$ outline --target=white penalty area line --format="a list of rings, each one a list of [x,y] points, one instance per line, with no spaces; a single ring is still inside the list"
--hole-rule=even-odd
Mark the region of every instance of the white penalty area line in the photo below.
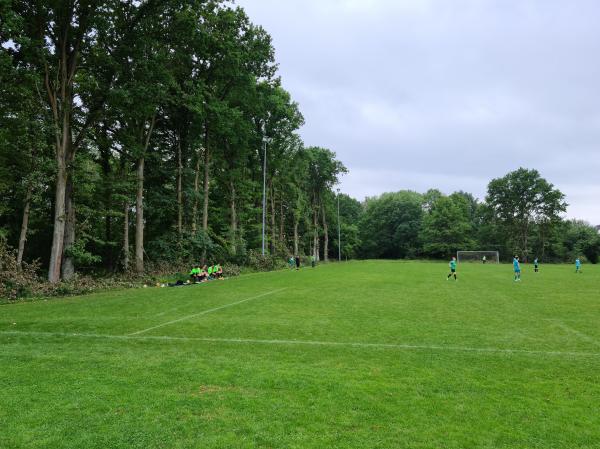
[[[128,334],[128,336],[134,336],[138,335],[163,327],[200,316],[204,315],[227,308],[246,302],[254,300],[286,290],[286,288],[280,288],[282,289],[275,290],[268,292],[255,296],[221,306],[210,309],[197,313],[190,315],[185,316],[178,319],[167,322],[154,326],[138,331]]]
[[[264,339],[222,338],[200,337],[151,336],[129,335],[111,335],[80,333],[39,332],[33,331],[0,331],[0,335],[15,336],[78,338],[103,339],[127,341],[153,341],[221,343],[230,344],[298,346],[333,347],[368,349],[382,349],[412,351],[465,352],[469,353],[515,355],[532,355],[566,357],[587,357],[600,358],[600,352],[554,351],[500,348],[489,347],[485,348],[453,346],[400,344],[322,341],[298,340]]]

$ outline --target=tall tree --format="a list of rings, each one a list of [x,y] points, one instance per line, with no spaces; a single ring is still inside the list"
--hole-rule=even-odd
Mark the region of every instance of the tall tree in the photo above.
[[[455,194],[449,197],[443,196],[436,199],[431,205],[430,211],[424,215],[420,237],[423,244],[423,250],[425,254],[434,257],[442,258],[447,257],[459,250],[470,250],[474,245],[474,241],[472,237],[473,228],[472,228],[469,210],[470,205],[463,195]]]
[[[324,241],[326,245],[328,244],[327,221],[325,204],[327,192],[330,192],[334,185],[338,183],[340,175],[346,173],[347,169],[341,162],[336,159],[336,154],[327,149],[316,147],[311,147],[306,150],[308,158],[308,178],[313,220],[313,254],[318,261],[320,259],[319,242],[319,226],[318,221],[320,216],[322,218],[324,234]],[[325,247],[323,252],[327,253],[329,248]],[[323,257],[327,259],[328,255]]]
[[[521,168],[509,173],[503,177],[492,180],[489,184],[486,202],[492,210],[495,217],[504,227],[514,242],[515,250],[521,253],[526,261],[530,251],[529,240],[535,223],[543,219],[545,227],[551,225],[552,219],[565,211],[567,205],[564,199],[564,195],[550,183],[540,176],[538,171]]]

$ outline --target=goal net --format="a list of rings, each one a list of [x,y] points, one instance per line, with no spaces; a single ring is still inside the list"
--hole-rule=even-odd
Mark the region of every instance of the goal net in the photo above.
[[[467,262],[473,262],[484,263],[484,259],[486,263],[499,263],[499,251],[457,251],[457,259],[458,263]]]

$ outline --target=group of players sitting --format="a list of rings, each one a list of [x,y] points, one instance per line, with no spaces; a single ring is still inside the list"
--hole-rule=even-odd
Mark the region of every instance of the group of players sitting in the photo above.
[[[221,265],[217,264],[210,266],[205,265],[201,267],[199,264],[192,268],[189,274],[190,276],[190,281],[194,283],[198,283],[205,282],[210,280],[219,279],[223,279],[223,270]]]

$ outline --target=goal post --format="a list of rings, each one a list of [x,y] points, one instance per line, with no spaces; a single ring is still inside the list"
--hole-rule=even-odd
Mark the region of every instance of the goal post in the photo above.
[[[499,259],[499,251],[457,251],[457,263],[470,262],[476,262],[481,263],[485,260],[486,263],[494,263],[498,264],[500,260]]]

